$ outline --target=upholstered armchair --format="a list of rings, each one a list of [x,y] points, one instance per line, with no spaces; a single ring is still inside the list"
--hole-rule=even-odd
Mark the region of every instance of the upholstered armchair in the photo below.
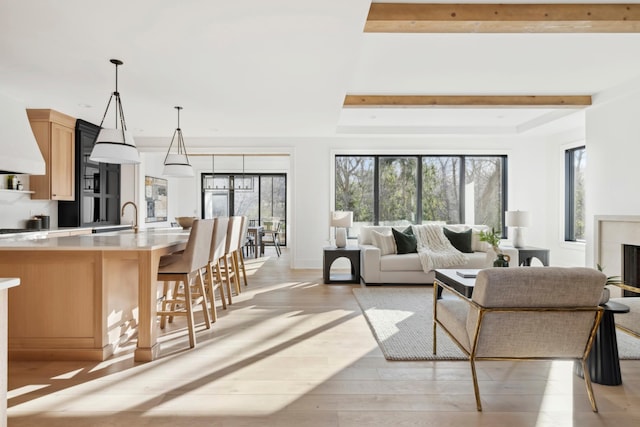
[[[475,364],[479,360],[573,360],[582,364],[587,392],[593,411],[598,412],[586,363],[596,331],[602,316],[602,310],[598,305],[606,279],[605,274],[589,268],[537,267],[491,268],[482,270],[478,273],[471,299],[467,298],[437,280],[434,286],[434,298],[433,351],[436,352],[436,327],[440,326],[453,340],[469,358],[478,412],[482,410]],[[444,287],[443,299],[435,299],[439,287]]]

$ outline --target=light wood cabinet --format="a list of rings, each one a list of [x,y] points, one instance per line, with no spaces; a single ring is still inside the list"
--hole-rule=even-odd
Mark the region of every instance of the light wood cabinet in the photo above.
[[[46,175],[30,175],[30,190],[35,192],[31,195],[31,199],[64,200],[70,201],[75,200],[75,125],[76,119],[51,109],[27,109],[27,114],[29,118],[32,130],[36,139],[46,164]]]

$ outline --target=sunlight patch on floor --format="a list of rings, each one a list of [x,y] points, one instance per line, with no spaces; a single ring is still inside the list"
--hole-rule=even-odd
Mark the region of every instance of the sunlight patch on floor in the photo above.
[[[582,379],[576,376],[573,371],[573,362],[567,361],[552,361],[548,369],[547,383],[540,402],[540,407],[539,414],[561,411],[572,413],[574,406],[574,392],[573,387],[574,381],[582,381]],[[535,427],[544,427],[549,426],[549,419],[545,416],[540,416]],[[572,427],[573,423],[571,419],[568,419],[562,425],[568,427]],[[588,399],[586,395],[579,397]]]

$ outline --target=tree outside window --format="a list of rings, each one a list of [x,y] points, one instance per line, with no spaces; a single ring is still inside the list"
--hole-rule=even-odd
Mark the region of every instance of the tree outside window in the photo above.
[[[435,221],[450,223],[485,224],[503,231],[503,215],[506,205],[506,180],[504,174],[506,167],[506,156],[430,156],[408,155],[399,156],[349,155],[338,155],[335,159],[335,209],[354,211],[354,226],[349,231],[350,236],[358,235],[359,227],[365,225],[393,225],[418,224]]]

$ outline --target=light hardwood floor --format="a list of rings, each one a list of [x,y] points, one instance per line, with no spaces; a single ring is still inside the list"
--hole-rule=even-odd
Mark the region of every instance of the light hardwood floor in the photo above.
[[[286,249],[279,259],[270,247],[265,258],[248,261],[249,285],[226,311],[219,309],[219,319],[208,332],[199,327],[197,349],[189,349],[182,318],[163,335],[163,356],[152,363],[134,363],[130,344],[106,362],[9,362],[8,426],[17,426],[309,426],[617,426],[640,426],[640,361],[622,361],[623,385],[614,387],[593,384],[600,413],[592,413],[582,379],[573,375],[571,362],[478,362],[483,413],[476,412],[469,362],[386,362],[351,292],[353,285],[323,285],[321,270],[290,270]]]

